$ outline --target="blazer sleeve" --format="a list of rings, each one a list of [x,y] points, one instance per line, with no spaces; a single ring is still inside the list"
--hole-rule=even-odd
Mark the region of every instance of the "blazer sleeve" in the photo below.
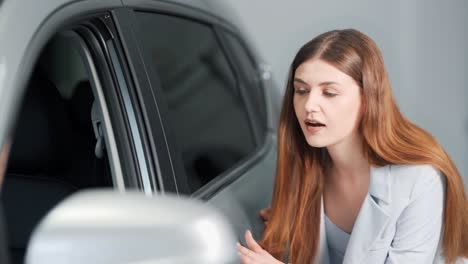
[[[410,198],[407,206],[397,220],[395,235],[388,253],[385,264],[410,263],[433,263],[438,248],[439,242],[442,237],[443,214],[445,197],[446,181],[445,176],[431,166],[423,166]]]

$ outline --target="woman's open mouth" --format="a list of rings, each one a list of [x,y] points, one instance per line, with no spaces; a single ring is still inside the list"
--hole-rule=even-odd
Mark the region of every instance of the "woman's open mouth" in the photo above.
[[[321,130],[321,129],[326,127],[325,125],[315,120],[306,120],[305,123],[307,130],[308,131],[312,133],[316,133]]]

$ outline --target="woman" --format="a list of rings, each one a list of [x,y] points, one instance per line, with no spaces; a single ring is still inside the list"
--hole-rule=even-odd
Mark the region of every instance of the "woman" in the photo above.
[[[9,254],[6,247],[7,244],[6,235],[4,228],[3,207],[1,201],[0,203],[0,263],[9,263]],[[4,176],[7,166],[10,147],[10,141],[5,142],[0,148],[0,195],[1,193],[1,188]]]
[[[389,80],[380,51],[371,39],[356,29],[330,31],[320,35],[304,45],[294,59],[291,66],[281,113],[278,135],[278,159],[273,197],[269,220],[260,243],[256,242],[250,232],[246,232],[247,247],[237,246],[242,263],[277,263],[290,262],[296,264],[319,263],[454,263],[460,257],[468,257],[468,203],[461,176],[449,156],[431,135],[408,120],[401,114],[393,97]]]
[[[3,145],[0,149],[0,191],[3,180],[4,176],[7,166],[9,153],[10,147],[10,143],[8,140],[7,142],[3,144]]]

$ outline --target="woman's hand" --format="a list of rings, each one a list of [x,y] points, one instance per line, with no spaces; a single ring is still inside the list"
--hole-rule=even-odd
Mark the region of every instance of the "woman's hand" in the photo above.
[[[238,251],[242,264],[284,264],[279,261],[272,256],[259,245],[254,239],[251,232],[248,229],[245,234],[245,239],[247,243],[248,248],[245,247],[237,243]]]

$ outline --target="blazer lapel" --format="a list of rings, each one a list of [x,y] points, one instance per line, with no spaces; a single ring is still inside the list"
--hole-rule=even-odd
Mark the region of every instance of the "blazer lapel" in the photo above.
[[[389,170],[389,165],[381,167],[370,167],[370,179],[369,190],[362,204],[354,224],[343,261],[344,264],[358,263],[362,263],[374,243],[382,236],[389,219],[389,215],[385,210],[386,205],[389,205],[391,201],[390,193]]]

